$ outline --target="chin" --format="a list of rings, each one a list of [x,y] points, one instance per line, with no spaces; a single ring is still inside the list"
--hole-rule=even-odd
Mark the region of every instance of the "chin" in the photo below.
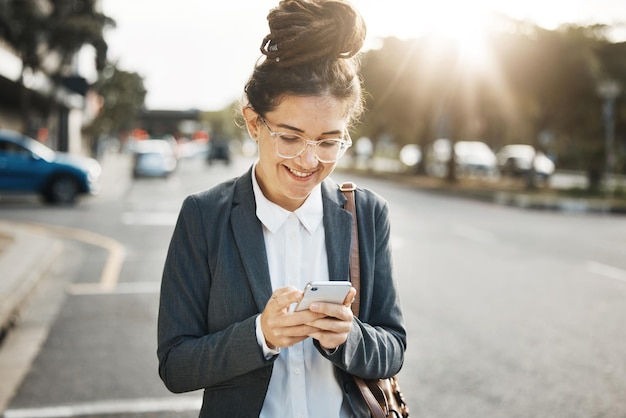
[[[306,199],[310,194],[313,188],[311,187],[307,187],[305,188],[290,188],[285,192],[285,196],[291,200],[298,201],[302,201]]]

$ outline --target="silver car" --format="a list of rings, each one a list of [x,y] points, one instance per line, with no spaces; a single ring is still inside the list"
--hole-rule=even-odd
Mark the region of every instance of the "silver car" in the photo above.
[[[456,166],[456,174],[460,177],[479,177],[489,179],[498,179],[499,173],[496,155],[486,143],[479,141],[458,141],[454,143],[454,151]],[[450,139],[441,138],[434,141],[427,151],[426,158],[426,171],[429,176],[443,178],[448,175],[448,166],[452,153],[451,151],[452,147]]]
[[[133,170],[132,168],[133,177],[167,177],[175,171],[177,166],[177,159],[171,144],[164,140],[154,139],[147,139],[145,140],[139,140],[134,143],[132,148],[133,156]]]
[[[511,144],[503,147],[497,154],[498,163],[502,173],[511,176],[524,176],[534,167],[535,174],[542,180],[546,180],[555,172],[555,165],[553,161],[540,151],[536,151],[533,146],[525,144]]]

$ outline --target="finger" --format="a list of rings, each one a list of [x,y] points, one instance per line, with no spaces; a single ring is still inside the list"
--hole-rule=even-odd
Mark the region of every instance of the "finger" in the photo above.
[[[310,336],[318,341],[324,349],[332,350],[346,342],[348,334],[347,332],[343,333],[337,333],[325,331],[319,331],[311,334]]]
[[[280,311],[301,299],[302,295],[301,291],[292,286],[288,286],[283,288],[278,289],[273,292],[272,295],[268,301],[266,308],[271,304],[271,311]]]
[[[314,320],[306,324],[313,327],[314,327],[318,330],[335,333],[345,333],[349,332],[352,326],[352,321],[336,319],[336,318],[326,316],[326,317]]]
[[[296,312],[291,312],[290,306],[302,299],[303,292],[292,286],[288,286],[275,290],[270,297],[261,316],[261,325],[262,331],[269,346],[274,347],[289,347],[309,337],[310,334],[320,330],[307,324],[324,317],[325,313],[318,313],[307,310]]]
[[[349,305],[342,305],[331,303],[327,303],[317,302],[312,304],[309,309],[313,312],[324,314],[324,315],[344,321],[351,321],[353,316],[352,312]]]
[[[270,336],[266,335],[266,341],[274,347],[280,348],[289,347],[309,337],[311,333],[318,332],[320,330],[308,325],[300,325],[292,327],[283,327],[274,329]]]
[[[353,286],[349,291],[345,298],[343,303],[345,306],[349,306],[354,302],[356,295],[356,290]]]

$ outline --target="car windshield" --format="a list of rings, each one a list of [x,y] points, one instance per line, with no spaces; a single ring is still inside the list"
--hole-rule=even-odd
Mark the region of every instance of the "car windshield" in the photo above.
[[[47,161],[53,161],[55,157],[55,152],[46,146],[41,143],[30,138],[24,138],[24,146],[28,149],[34,154],[43,159]]]

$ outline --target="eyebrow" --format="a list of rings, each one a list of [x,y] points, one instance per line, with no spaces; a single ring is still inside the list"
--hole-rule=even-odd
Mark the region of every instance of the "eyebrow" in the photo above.
[[[287,124],[276,124],[277,127],[280,128],[292,130],[298,132],[305,135],[305,131],[299,128],[291,126]],[[340,130],[335,130],[333,131],[324,132],[319,136],[332,135],[340,135],[344,132]]]

